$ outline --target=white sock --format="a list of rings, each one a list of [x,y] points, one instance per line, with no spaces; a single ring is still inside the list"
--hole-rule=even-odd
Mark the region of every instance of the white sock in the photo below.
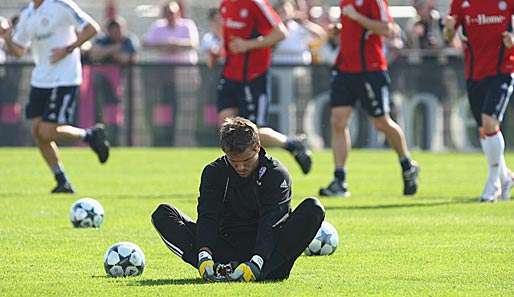
[[[503,136],[499,131],[493,135],[486,136],[480,140],[482,148],[486,157],[488,163],[489,171],[488,182],[494,183],[500,179],[501,163],[503,156],[505,144],[504,141]]]
[[[81,140],[85,140],[87,134],[87,130],[83,129],[82,128],[80,132],[79,133],[79,135]]]
[[[500,162],[500,179],[502,182],[512,179],[510,171],[506,164],[503,151],[502,152]],[[503,149],[504,149],[505,145],[505,143],[503,135],[501,131],[498,131],[497,135],[500,137]]]

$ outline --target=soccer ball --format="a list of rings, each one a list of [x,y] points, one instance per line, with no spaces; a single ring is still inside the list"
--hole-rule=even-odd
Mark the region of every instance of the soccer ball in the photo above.
[[[82,198],[73,204],[70,210],[70,220],[74,227],[81,228],[85,228],[90,227],[99,228],[103,221],[104,215],[104,210],[99,202],[91,198]]]
[[[327,221],[323,221],[321,226],[314,238],[304,251],[304,254],[308,256],[315,255],[330,255],[335,252],[339,242],[338,234],[335,228]]]
[[[128,242],[120,242],[111,246],[107,251],[104,258],[104,267],[107,275],[112,277],[129,276],[137,276],[143,273],[145,265],[145,258],[142,250],[135,244]]]

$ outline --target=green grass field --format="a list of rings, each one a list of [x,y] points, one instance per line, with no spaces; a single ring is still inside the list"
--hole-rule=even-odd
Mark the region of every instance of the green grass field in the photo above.
[[[55,182],[35,148],[0,149],[0,296],[259,296],[514,296],[514,203],[478,204],[477,200],[486,174],[486,164],[481,154],[433,153],[414,153],[422,168],[420,192],[414,199],[401,196],[400,170],[394,154],[389,151],[353,151],[349,163],[349,182],[353,196],[347,199],[322,199],[329,220],[339,232],[340,245],[334,255],[326,257],[299,257],[288,281],[256,284],[225,283],[205,284],[199,279],[196,271],[172,254],[162,243],[150,222],[150,214],[160,202],[172,203],[195,218],[199,176],[204,165],[220,155],[217,149],[114,149],[107,165],[99,165],[90,150],[68,148],[61,151],[67,172],[78,193],[72,196],[54,196],[47,194]],[[142,277],[119,279],[106,278],[103,268],[103,256],[109,245],[119,241],[130,241],[139,245],[145,253],[147,265]],[[303,176],[290,156],[280,150],[270,152],[287,165],[293,177],[294,206],[299,203],[302,197],[316,195],[319,188],[331,179],[332,159],[330,151],[316,152],[313,173]],[[107,213],[101,229],[73,229],[69,221],[69,208],[74,201],[87,195],[101,201]],[[514,154],[506,156],[509,164],[514,167]]]

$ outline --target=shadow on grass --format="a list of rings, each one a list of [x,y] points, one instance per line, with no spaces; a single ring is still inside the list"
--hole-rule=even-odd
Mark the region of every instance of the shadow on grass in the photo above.
[[[0,193],[0,198],[15,198],[26,197],[45,196],[50,195],[50,194],[49,190],[48,192],[43,192],[25,193],[27,192],[21,193],[12,192],[4,193]]]
[[[206,282],[202,279],[198,278],[187,278],[183,279],[149,279],[139,280],[129,283],[129,286],[156,286],[179,285],[192,285],[190,284],[198,285],[207,284],[211,284],[213,283]]]
[[[136,194],[132,193],[122,194],[109,194],[99,193],[103,198],[124,199],[164,199],[168,201],[179,200],[192,200],[196,201],[199,193],[181,193],[159,194]],[[5,198],[13,198],[28,197],[43,196],[62,197],[64,198],[76,196],[81,196],[79,195],[58,194],[56,195],[48,192],[22,193],[17,193],[13,192],[11,193],[0,193],[0,199]]]
[[[437,201],[417,202],[413,203],[407,200],[405,203],[388,204],[366,205],[353,205],[349,206],[345,205],[335,206],[325,206],[325,209],[330,210],[372,210],[402,208],[411,208],[434,207],[450,205],[465,204],[471,204],[478,203],[478,198],[458,198],[447,201]]]
[[[133,198],[140,199],[165,199],[170,201],[175,200],[184,200],[195,199],[195,202],[198,195],[198,193],[175,193],[171,194],[120,194],[106,195],[106,197],[117,199],[135,199]]]

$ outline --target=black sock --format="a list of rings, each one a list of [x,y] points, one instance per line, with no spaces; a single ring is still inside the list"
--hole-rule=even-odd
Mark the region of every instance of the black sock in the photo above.
[[[411,159],[408,157],[403,157],[401,158],[400,159],[400,164],[402,168],[402,171],[406,171],[410,170],[412,166],[411,163]]]
[[[285,144],[284,149],[290,152],[293,152],[296,148],[296,140],[294,139],[290,139],[288,138]]]
[[[59,185],[63,184],[68,183],[68,181],[66,176],[64,172],[60,172],[55,174],[55,178],[57,182]]]
[[[86,129],[86,133],[83,139],[84,142],[89,143],[91,139],[92,135],[92,133],[91,129]]]
[[[345,181],[346,173],[346,169],[344,168],[336,168],[334,172],[334,177],[339,181],[343,182]]]

